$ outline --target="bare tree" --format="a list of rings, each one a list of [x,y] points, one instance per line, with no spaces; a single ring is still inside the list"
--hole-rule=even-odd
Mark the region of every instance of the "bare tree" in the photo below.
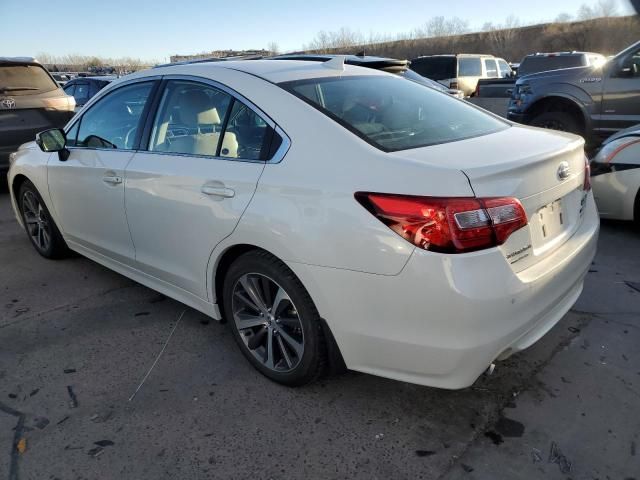
[[[558,14],[555,20],[556,23],[566,23],[572,21],[573,18],[571,14],[565,12],[561,12],[563,13]]]
[[[273,41],[267,44],[267,50],[271,53],[269,54],[275,55],[279,54],[279,46],[277,42]]]

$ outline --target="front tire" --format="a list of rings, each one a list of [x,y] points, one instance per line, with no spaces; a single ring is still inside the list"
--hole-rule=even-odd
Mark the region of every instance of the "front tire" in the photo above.
[[[252,251],[238,257],[230,267],[224,280],[223,297],[225,317],[243,354],[256,369],[272,380],[288,386],[301,386],[316,380],[326,369],[326,348],[319,314],[309,294],[300,281],[284,263],[266,252]]]
[[[30,181],[26,180],[20,187],[18,193],[18,204],[25,229],[32,244],[38,253],[44,257],[50,259],[55,259],[62,258],[68,255],[68,248],[60,232],[37,189]]]

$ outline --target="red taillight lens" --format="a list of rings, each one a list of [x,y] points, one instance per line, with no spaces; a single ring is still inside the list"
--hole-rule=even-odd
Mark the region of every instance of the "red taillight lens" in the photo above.
[[[587,191],[591,190],[591,180],[590,182],[591,171],[590,164],[588,159],[585,155],[585,170],[584,174],[585,174],[583,186],[583,191]]]
[[[426,250],[447,253],[462,253],[503,244],[512,233],[527,224],[526,214],[520,202],[514,198],[490,198],[486,199],[425,197],[359,192],[354,195],[358,201],[375,216],[398,234],[415,245]]]

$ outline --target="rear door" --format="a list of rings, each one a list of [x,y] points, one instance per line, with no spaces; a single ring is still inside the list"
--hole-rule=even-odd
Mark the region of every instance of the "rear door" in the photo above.
[[[71,104],[68,98],[48,73],[39,64],[9,63],[1,62],[0,67],[0,164],[3,156],[15,151],[20,144],[35,140],[35,134],[52,127],[63,127],[71,117],[73,113]]]
[[[158,106],[147,128],[147,151],[136,153],[126,172],[126,207],[131,233],[136,249],[136,266],[143,271],[206,300],[206,270],[210,255],[216,245],[233,231],[254,193],[263,168],[275,125],[262,113],[244,99],[237,98],[225,87],[215,82],[170,77],[165,82]]]
[[[48,164],[48,180],[50,193],[61,227],[68,239],[84,247],[124,263],[132,263],[135,256],[134,247],[129,231],[124,206],[124,182],[125,168],[134,155],[141,133],[140,126],[153,89],[159,82],[147,79],[119,86],[93,103],[67,131],[67,142],[70,155],[66,161],[61,161],[58,155],[51,155]]]

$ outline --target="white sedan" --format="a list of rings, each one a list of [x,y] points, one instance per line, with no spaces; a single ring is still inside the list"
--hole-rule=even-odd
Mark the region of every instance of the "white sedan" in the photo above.
[[[287,385],[307,384],[333,365],[418,384],[454,389],[468,386],[495,361],[530,346],[555,325],[577,300],[596,248],[599,221],[586,170],[581,137],[512,124],[447,95],[387,73],[346,65],[338,58],[325,63],[275,60],[183,64],[152,69],[119,79],[95,96],[64,129],[44,132],[13,155],[9,178],[14,211],[38,253],[55,259],[72,250],[228,324],[246,358],[267,377]]]
[[[602,218],[621,220],[634,220],[640,226],[640,126],[635,126],[617,133],[607,140],[591,163],[591,171],[594,194],[599,212]]]

